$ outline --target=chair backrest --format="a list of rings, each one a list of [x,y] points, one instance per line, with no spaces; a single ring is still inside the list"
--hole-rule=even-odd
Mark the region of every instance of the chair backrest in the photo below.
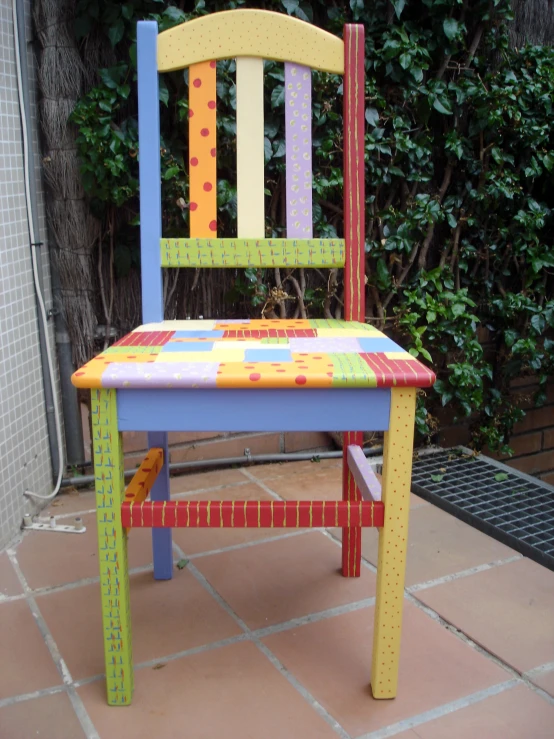
[[[267,11],[238,9],[200,17],[159,34],[156,22],[148,21],[137,23],[138,65],[140,197],[143,322],[163,321],[163,297],[161,267],[279,267],[344,267],[345,320],[364,320],[364,26],[345,24],[343,40],[312,25],[286,15]],[[343,74],[344,126],[344,239],[319,239],[312,236],[312,207],[311,69]],[[158,73],[189,68],[189,179],[190,237],[177,239],[162,239],[160,137]],[[264,58],[285,63],[286,190],[287,239],[265,239],[263,82]],[[236,58],[237,201],[238,233],[234,238],[219,238],[217,233],[216,132],[216,60]]]

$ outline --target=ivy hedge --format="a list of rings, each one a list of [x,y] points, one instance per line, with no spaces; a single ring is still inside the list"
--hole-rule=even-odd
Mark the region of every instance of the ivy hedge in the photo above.
[[[433,390],[419,398],[418,430],[428,438],[438,432],[437,410],[446,405],[457,418],[470,417],[474,445],[507,452],[513,425],[525,415],[510,390],[512,381],[527,374],[540,378],[536,404],[544,402],[544,388],[554,366],[554,134],[553,129],[554,51],[549,47],[510,48],[508,30],[512,15],[509,0],[270,0],[259,2],[198,0],[174,5],[154,0],[78,0],[75,30],[85,49],[88,39],[104,37],[111,48],[113,64],[98,71],[96,84],[78,102],[71,119],[77,126],[83,181],[93,213],[112,225],[114,209],[126,215],[117,219],[113,256],[117,276],[139,268],[138,227],[138,144],[136,110],[136,20],[156,18],[162,30],[208,12],[241,7],[259,7],[290,14],[340,35],[345,22],[362,22],[366,30],[366,221],[367,320],[397,337],[413,354],[433,364],[439,378]],[[250,314],[341,316],[341,275],[335,272],[293,273],[243,270],[234,274],[222,297],[231,312],[237,307]],[[332,75],[314,73],[313,117],[315,234],[333,236],[342,233],[342,81]],[[187,234],[187,186],[187,73],[164,75],[161,88],[164,234]],[[284,233],[284,97],[282,64],[266,63],[265,153],[268,236]],[[234,61],[218,62],[218,196],[220,233],[233,233],[236,226]]]

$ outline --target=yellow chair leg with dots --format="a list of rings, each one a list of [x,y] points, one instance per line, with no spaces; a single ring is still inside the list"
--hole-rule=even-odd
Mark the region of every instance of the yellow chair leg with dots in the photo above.
[[[371,680],[373,697],[379,699],[390,699],[396,696],[397,690],[407,544],[414,429],[416,388],[392,388],[389,432],[385,433],[382,484],[382,500],[385,510],[384,526],[379,531],[378,566]]]

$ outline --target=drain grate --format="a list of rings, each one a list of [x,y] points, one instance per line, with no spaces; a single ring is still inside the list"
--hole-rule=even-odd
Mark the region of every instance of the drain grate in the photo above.
[[[470,449],[458,448],[421,454],[413,464],[412,487],[414,492],[462,520],[550,569],[554,570],[554,487],[486,457],[472,455]]]

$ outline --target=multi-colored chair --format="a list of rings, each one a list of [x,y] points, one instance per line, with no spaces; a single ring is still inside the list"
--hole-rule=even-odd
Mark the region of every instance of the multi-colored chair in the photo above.
[[[138,66],[143,324],[73,374],[74,385],[91,389],[103,625],[108,703],[129,704],[133,690],[127,539],[130,527],[152,527],[155,579],[172,578],[171,527],[342,527],[342,575],[360,576],[362,526],[379,527],[379,552],[371,685],[375,699],[396,696],[409,504],[416,388],[432,386],[435,375],[364,320],[364,28],[359,25],[345,25],[343,40],[290,16],[259,10],[233,10],[196,19],[159,34],[155,21],[138,23]],[[332,430],[345,431],[342,501],[170,501],[167,431],[219,431]],[[238,269],[249,267],[344,267],[344,320],[241,320],[163,321],[162,267],[223,267]],[[312,233],[311,69],[344,75],[344,239],[320,239]],[[158,73],[189,68],[190,237],[162,238]],[[264,210],[264,128],[263,105],[264,58],[285,63],[287,238],[266,238]],[[236,57],[238,234],[224,239],[217,235],[216,168],[216,60]],[[121,432],[148,431],[149,452],[126,491],[124,483]],[[382,491],[361,449],[362,430],[385,431]],[[276,407],[280,413],[263,413],[260,409]]]

